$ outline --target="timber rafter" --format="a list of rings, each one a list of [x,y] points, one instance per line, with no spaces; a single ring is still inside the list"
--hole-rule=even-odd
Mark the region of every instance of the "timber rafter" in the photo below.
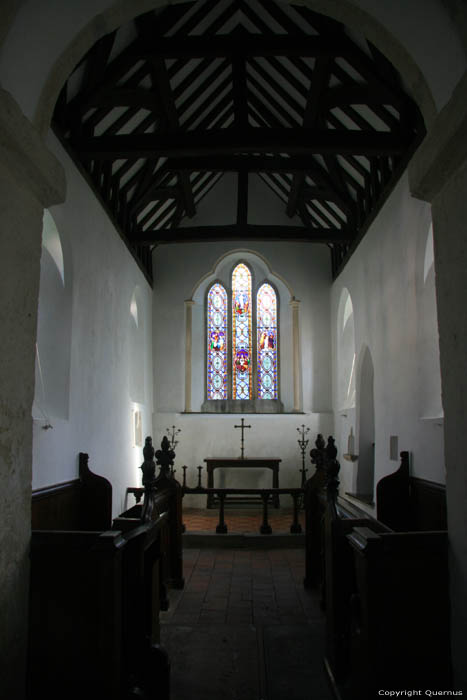
[[[425,133],[419,110],[403,90],[396,70],[372,44],[354,43],[342,25],[301,5],[285,7],[279,0],[232,0],[221,5],[215,0],[196,0],[151,11],[97,42],[79,64],[61,92],[54,114],[56,131],[84,171],[115,222],[136,259],[151,279],[151,249],[161,243],[236,239],[302,241],[329,245],[334,275],[367,228]],[[196,215],[199,204],[226,173],[237,173],[237,222],[231,226],[190,226],[186,220]],[[257,176],[275,193],[290,220],[290,226],[253,226],[248,223],[249,183]]]

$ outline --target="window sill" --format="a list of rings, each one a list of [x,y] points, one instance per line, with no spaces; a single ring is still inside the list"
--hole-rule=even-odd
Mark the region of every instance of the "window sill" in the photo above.
[[[238,400],[229,399],[225,400],[207,400],[201,405],[201,413],[209,413],[222,414],[231,413],[238,414],[242,413],[247,414],[278,414],[284,411],[282,402],[279,400],[263,400],[259,399],[247,400]]]

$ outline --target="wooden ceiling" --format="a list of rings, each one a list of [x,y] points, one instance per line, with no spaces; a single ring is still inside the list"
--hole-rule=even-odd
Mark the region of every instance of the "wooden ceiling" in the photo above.
[[[376,215],[424,135],[424,125],[418,108],[403,90],[399,76],[387,59],[369,42],[351,36],[344,26],[307,8],[273,0],[201,0],[168,6],[148,13],[98,41],[77,66],[61,92],[54,114],[54,130],[80,165],[148,279],[152,279],[151,250],[160,243],[230,240],[281,240],[326,243],[330,249],[332,272],[336,275]],[[186,226],[187,220],[196,214],[199,203],[226,173],[238,173],[237,221],[234,225]],[[252,225],[248,223],[248,184],[251,177],[260,177],[277,195],[294,226]]]

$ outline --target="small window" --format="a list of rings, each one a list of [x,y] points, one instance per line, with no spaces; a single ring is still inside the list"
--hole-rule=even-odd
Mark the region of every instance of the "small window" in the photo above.
[[[207,305],[207,399],[227,399],[227,346],[228,342],[227,335],[227,292],[221,284],[217,283],[209,289]]]
[[[277,347],[278,343],[277,328],[277,311],[276,294],[270,284],[264,283],[260,288],[257,295],[257,329],[258,343],[257,347],[258,399],[277,399]]]

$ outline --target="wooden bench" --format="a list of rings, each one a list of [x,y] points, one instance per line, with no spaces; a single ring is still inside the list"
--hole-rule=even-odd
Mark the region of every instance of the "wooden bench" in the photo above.
[[[401,453],[401,464],[396,473],[383,478],[377,486],[378,520],[372,517],[347,500],[338,496],[338,464],[321,443],[321,463],[317,490],[305,500],[310,507],[314,502],[318,515],[307,512],[307,520],[313,523],[315,531],[307,535],[313,566],[307,558],[308,583],[322,587],[323,605],[326,610],[326,667],[331,681],[344,698],[373,698],[378,689],[388,687],[422,687],[449,688],[450,678],[449,647],[449,610],[447,564],[447,531],[439,527],[445,523],[445,499],[442,486],[409,477],[408,453]]]
[[[167,569],[169,513],[154,506],[148,519],[119,516],[110,528],[108,504],[112,502],[110,482],[91,474],[87,466],[87,455],[80,455],[80,480],[41,490],[33,495],[33,529],[31,545],[30,626],[29,642],[28,693],[31,700],[41,697],[94,698],[115,698],[144,697],[163,700],[169,699],[169,665],[167,657],[159,642],[159,609],[167,606],[165,573]],[[165,496],[160,493],[161,504]],[[102,509],[98,504],[101,497]]]

